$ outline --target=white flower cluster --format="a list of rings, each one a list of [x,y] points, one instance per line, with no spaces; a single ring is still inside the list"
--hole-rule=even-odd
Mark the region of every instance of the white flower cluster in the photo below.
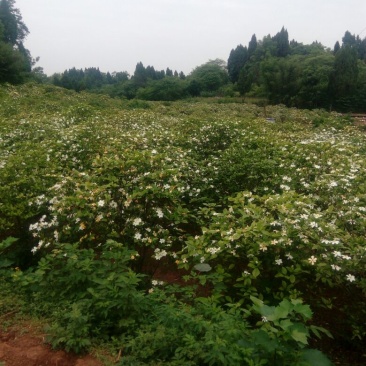
[[[168,255],[167,251],[165,250],[161,250],[160,248],[156,248],[154,251],[154,258],[157,260],[159,260],[164,257]]]

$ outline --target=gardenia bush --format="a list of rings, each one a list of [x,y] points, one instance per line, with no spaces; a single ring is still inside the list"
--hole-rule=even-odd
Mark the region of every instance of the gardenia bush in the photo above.
[[[131,109],[127,103],[94,95],[72,93],[53,87],[28,85],[15,88],[4,85],[1,90],[1,113],[0,187],[1,255],[7,259],[0,264],[20,287],[29,304],[29,310],[53,320],[49,331],[51,344],[79,352],[98,340],[108,341],[125,350],[121,365],[257,365],[330,365],[322,353],[308,348],[312,337],[344,338],[360,347],[365,338],[364,316],[365,284],[365,232],[366,222],[365,135],[341,115],[319,111],[303,111],[276,106],[263,108],[248,104],[221,104],[196,102],[148,103],[148,107]],[[167,283],[156,274],[164,267],[181,277],[180,285]],[[335,314],[334,324],[324,324],[318,314]],[[268,114],[275,119],[275,124],[265,120]]]

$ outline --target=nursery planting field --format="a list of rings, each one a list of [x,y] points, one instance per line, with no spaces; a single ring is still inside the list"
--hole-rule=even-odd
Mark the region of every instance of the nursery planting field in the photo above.
[[[1,86],[0,93],[0,284],[4,296],[0,300],[0,315],[15,310],[48,320],[47,339],[53,347],[80,353],[102,343],[118,356],[118,365],[332,365],[361,365],[365,363],[366,223],[366,135],[346,116],[321,110],[307,111],[287,108],[281,105],[264,107],[225,100],[165,102],[120,101],[93,94],[75,93],[51,86],[24,85],[19,87]]]

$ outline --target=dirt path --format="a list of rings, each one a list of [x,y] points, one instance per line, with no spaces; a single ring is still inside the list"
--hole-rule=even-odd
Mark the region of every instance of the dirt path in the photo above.
[[[356,114],[358,115],[353,115],[354,122],[356,126],[366,126],[366,114]]]
[[[21,328],[16,327],[5,331],[0,331],[0,366],[102,366],[102,363],[97,360],[90,355],[81,357],[67,353],[63,351],[54,351],[49,346],[44,343],[43,335],[36,329],[32,326],[23,324]]]

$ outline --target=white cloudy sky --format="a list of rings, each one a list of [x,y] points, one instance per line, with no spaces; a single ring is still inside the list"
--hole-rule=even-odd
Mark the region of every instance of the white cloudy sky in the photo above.
[[[336,41],[341,41],[346,29],[362,38],[366,37],[366,0],[360,0],[16,0],[16,5],[30,31],[26,44],[33,57],[40,56],[39,64],[48,75],[71,68],[99,67],[102,72],[127,71],[132,75],[137,62],[141,61],[145,66],[152,65],[158,70],[167,68],[190,73],[194,67],[216,58],[227,60],[231,49],[240,44],[247,45],[254,32],[259,40],[268,34],[275,35],[283,26],[288,30],[290,39],[307,44],[316,40],[332,49]]]

